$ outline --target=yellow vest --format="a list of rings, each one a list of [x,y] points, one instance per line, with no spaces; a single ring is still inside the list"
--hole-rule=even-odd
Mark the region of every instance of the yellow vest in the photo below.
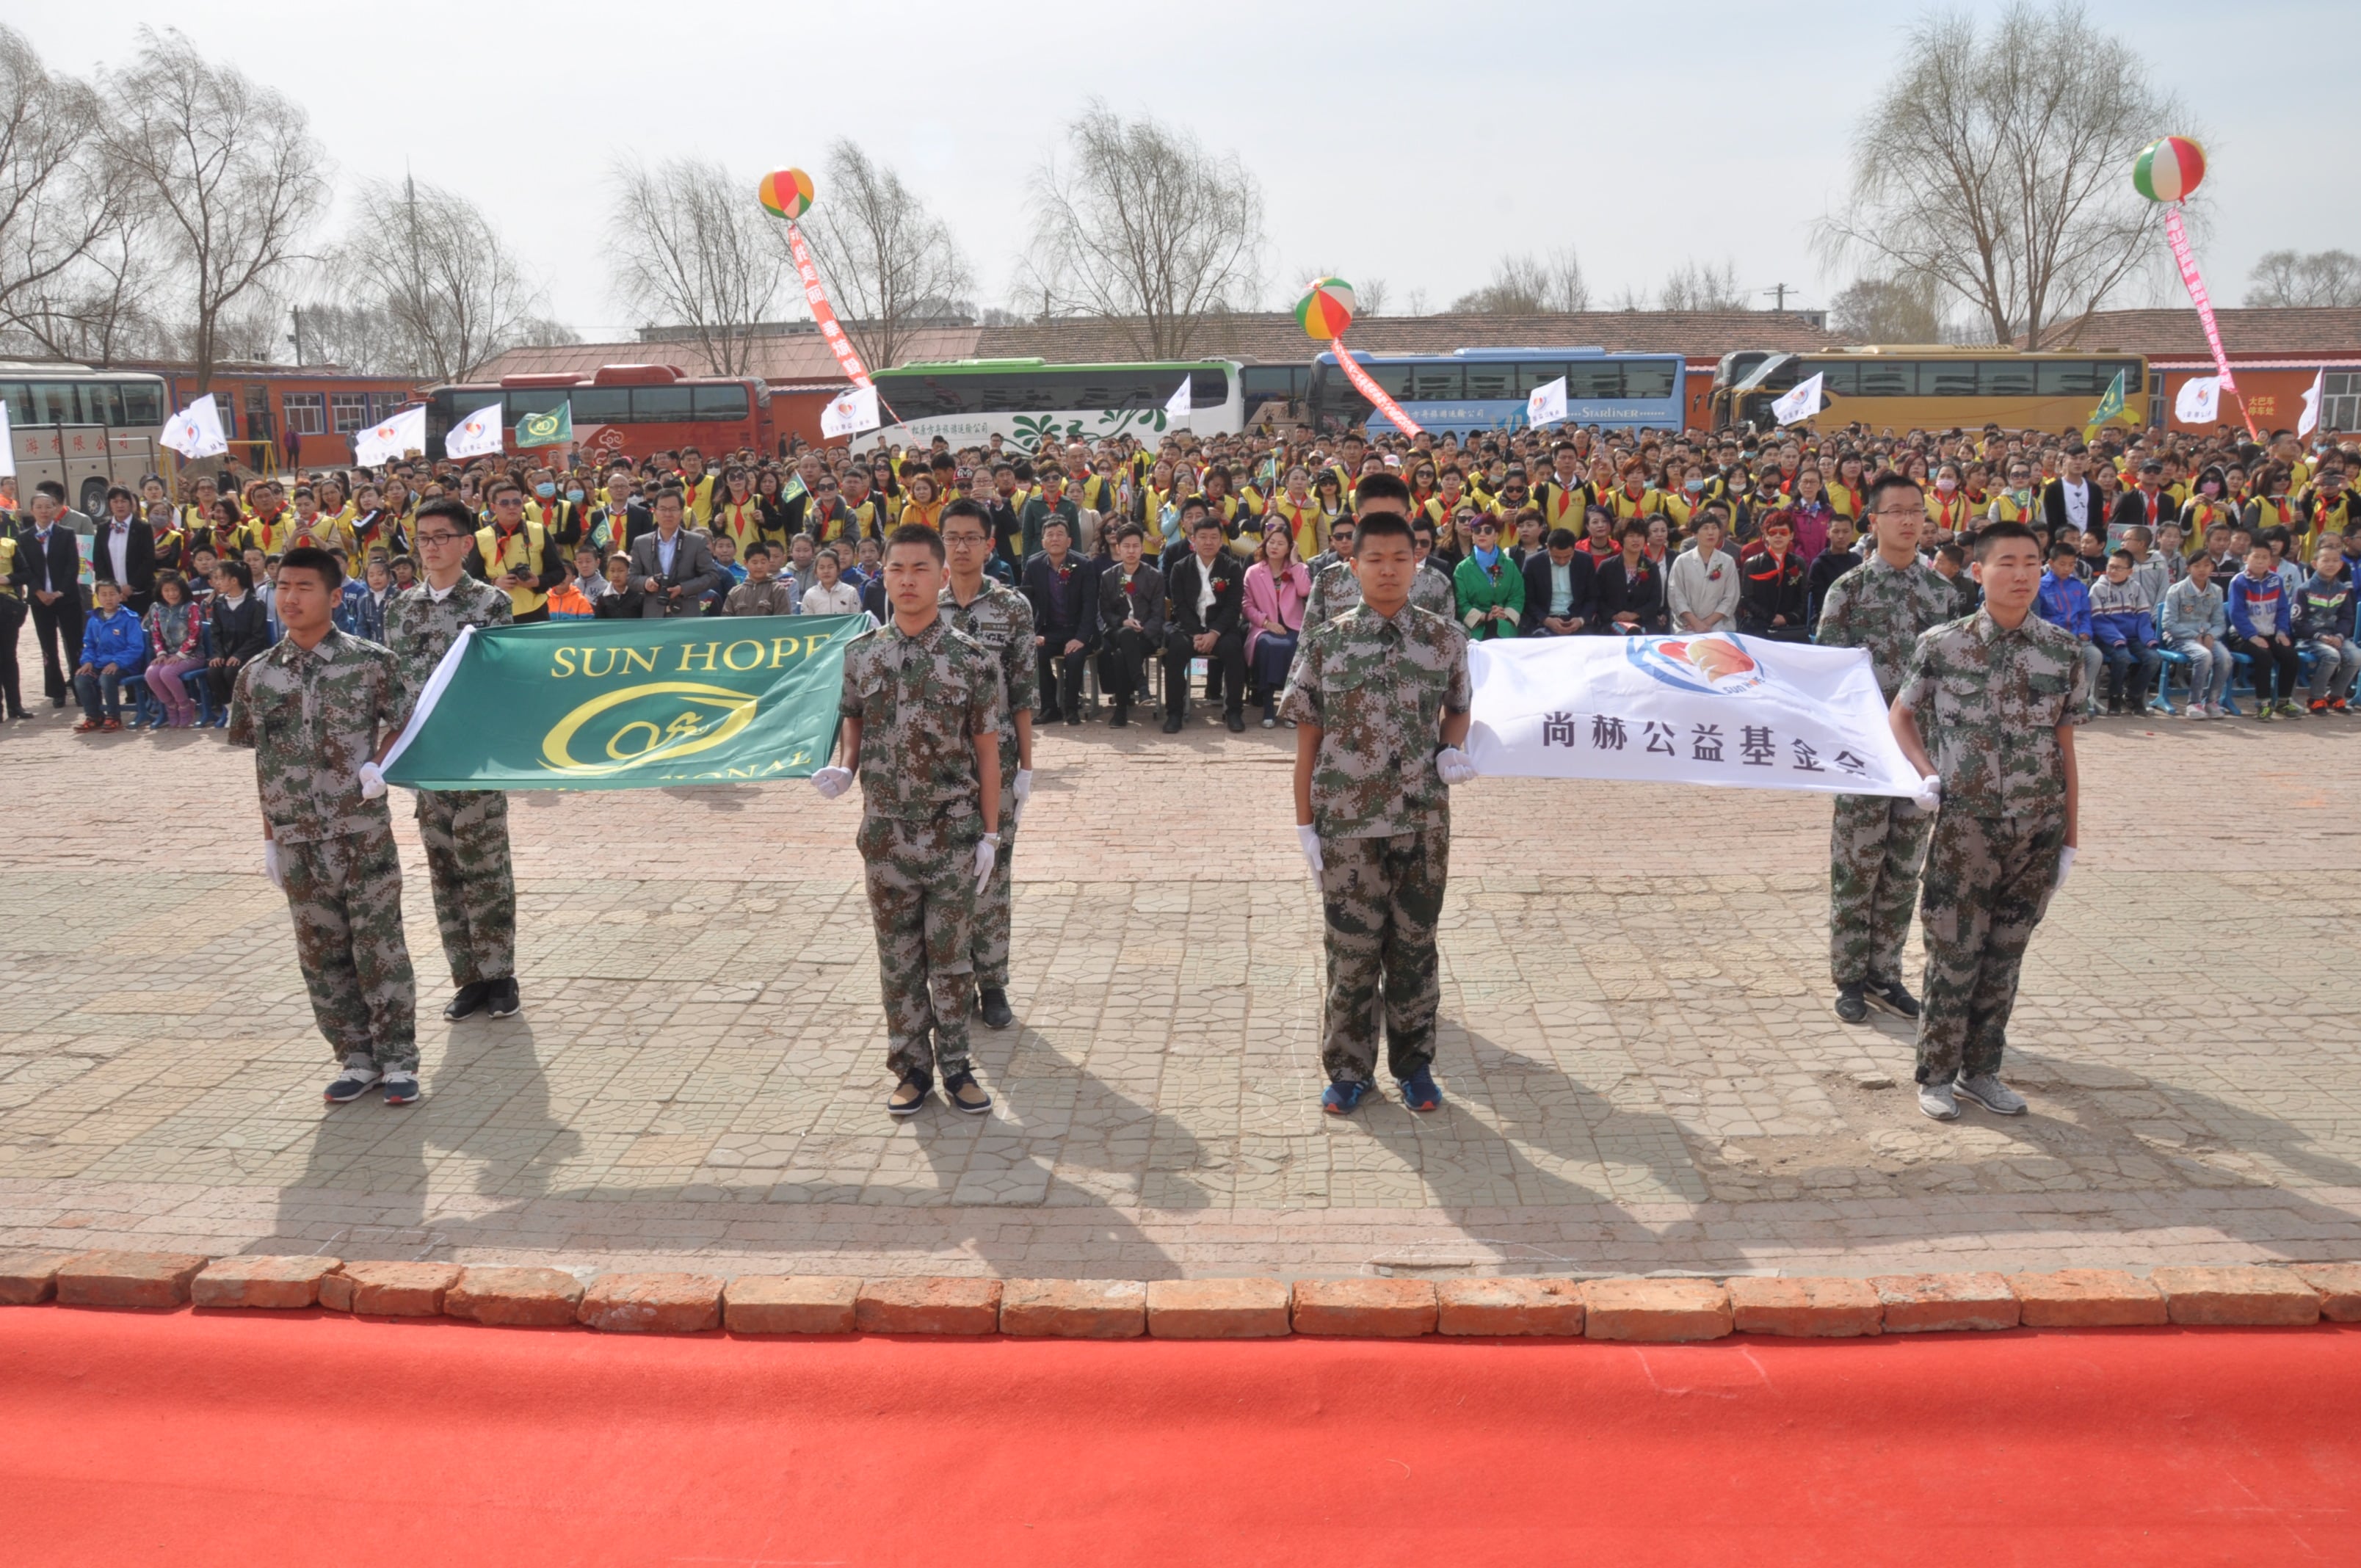
[[[16,592],[12,578],[14,558],[17,547],[16,538],[0,532],[0,592],[15,598]]]
[[[703,476],[692,486],[684,478],[682,484],[689,525],[703,528],[708,525],[712,514],[715,479],[711,473]]]
[[[478,553],[484,565],[487,581],[514,572],[537,579],[541,572],[547,535],[541,524],[527,520],[520,532],[500,541],[495,528],[486,525],[476,533]],[[514,614],[522,615],[544,609],[547,596],[538,588],[508,588]]]
[[[747,548],[761,536],[763,517],[759,502],[752,499],[742,506],[727,502],[716,510],[712,532],[732,538],[741,560]]]

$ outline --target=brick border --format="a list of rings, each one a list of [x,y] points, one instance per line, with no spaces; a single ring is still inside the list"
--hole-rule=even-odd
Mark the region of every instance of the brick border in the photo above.
[[[744,1338],[867,1332],[969,1338],[983,1336],[1166,1339],[1515,1337],[1667,1343],[1733,1336],[1870,1338],[1894,1332],[2361,1323],[2361,1263],[2156,1268],[2147,1277],[2105,1269],[1839,1277],[1632,1278],[1456,1277],[1439,1281],[1373,1277],[1285,1281],[1266,1277],[1152,1281],[1010,1279],[978,1277],[788,1277],[606,1272],[588,1280],[553,1267],[297,1257],[27,1249],[0,1252],[0,1306],[46,1304],[105,1310],[328,1310],[379,1317],[440,1317],[488,1325],[667,1334],[728,1332]]]

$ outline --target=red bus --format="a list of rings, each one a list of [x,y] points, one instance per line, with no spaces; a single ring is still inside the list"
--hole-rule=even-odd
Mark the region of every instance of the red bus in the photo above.
[[[692,377],[666,364],[606,365],[587,378],[571,373],[515,374],[493,383],[442,384],[426,389],[427,457],[440,459],[447,432],[476,411],[495,401],[503,404],[502,422],[512,452],[514,427],[525,414],[553,411],[570,401],[575,444],[593,461],[617,455],[636,459],[692,445],[710,457],[743,447],[765,454],[775,452],[770,389],[757,378]]]

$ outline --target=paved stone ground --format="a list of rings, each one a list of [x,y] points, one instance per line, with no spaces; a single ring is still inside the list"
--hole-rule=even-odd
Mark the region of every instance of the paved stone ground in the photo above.
[[[1318,916],[1285,808],[1290,733],[1046,731],[1040,792],[1016,850],[1018,1028],[976,1036],[1001,1114],[888,1122],[873,959],[851,842],[855,803],[822,804],[801,786],[516,796],[524,1015],[444,1025],[445,984],[413,828],[400,821],[429,1096],[412,1110],[319,1104],[330,1061],[303,1003],[281,902],[259,873],[250,762],[208,734],[75,738],[47,707],[0,734],[0,792],[13,822],[0,861],[0,1242],[824,1273],[967,1272],[1124,1277],[1390,1272],[1814,1272],[2361,1258],[2361,1093],[2355,819],[2344,800],[2361,720],[2201,726],[2118,720],[2086,730],[2084,855],[2036,942],[2014,1030],[2013,1072],[2034,1114],[1936,1126],[1914,1111],[1906,1034],[1835,1021],[1825,971],[1825,800],[1783,794],[1488,780],[1461,791],[1444,948],[1445,1112],[1415,1119],[1390,1100],[1347,1122],[1317,1111]]]

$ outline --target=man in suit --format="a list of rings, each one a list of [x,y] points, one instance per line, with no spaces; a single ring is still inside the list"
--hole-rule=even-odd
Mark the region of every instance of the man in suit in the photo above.
[[[681,493],[668,488],[658,496],[654,506],[655,532],[642,536],[631,545],[631,577],[645,593],[642,618],[656,619],[697,611],[700,596],[729,582],[728,576],[714,564],[703,537],[684,529],[685,505]]]
[[[1245,729],[1242,707],[1245,686],[1243,610],[1243,562],[1224,548],[1227,539],[1220,519],[1194,497],[1183,509],[1182,522],[1191,551],[1171,568],[1166,587],[1170,620],[1165,641],[1166,708],[1164,733],[1180,732],[1187,711],[1189,663],[1193,657],[1208,659],[1208,688],[1219,680],[1227,727],[1235,733]]]
[[[1162,646],[1165,630],[1165,585],[1159,570],[1144,563],[1145,531],[1137,524],[1125,524],[1115,533],[1113,560],[1099,569],[1094,583],[1097,642],[1102,651],[1101,684],[1115,695],[1111,727],[1127,726],[1132,704],[1139,695],[1142,675],[1150,650]]]
[[[1526,592],[1519,634],[1525,637],[1574,635],[1587,630],[1593,614],[1593,563],[1587,554],[1576,548],[1578,538],[1570,528],[1557,527],[1549,532],[1543,550],[1533,552],[1522,564]]]
[[[1022,590],[1032,604],[1040,692],[1046,718],[1080,725],[1083,668],[1091,651],[1096,644],[1096,564],[1072,551],[1071,532],[1062,519],[1054,519],[1043,526],[1044,550],[1026,562]]]
[[[66,507],[63,485],[45,479],[37,486],[30,504],[31,523],[20,530],[11,568],[12,580],[29,609],[43,662],[45,689],[56,709],[66,707],[71,672],[79,666],[84,614],[79,583],[81,555],[73,524],[79,515]]]
[[[154,601],[156,551],[153,527],[137,514],[137,499],[128,488],[115,484],[106,491],[107,514],[98,521],[93,539],[92,560],[94,581],[116,583],[125,592],[125,607],[142,616]]]
[[[2077,540],[2087,527],[2105,527],[2105,507],[2097,485],[2089,477],[2089,454],[2083,446],[2077,445],[2068,448],[2062,460],[2060,477],[2049,482],[2042,495],[2042,524],[2052,540],[2060,536],[2060,530],[2070,530],[2071,537]]]
[[[2137,471],[2137,484],[2120,492],[2108,521],[2121,528],[2139,527],[2147,530],[2151,540],[2160,522],[2175,521],[2180,508],[2162,488],[2164,478],[2163,464],[2155,458],[2142,462]],[[2110,536],[2110,549],[2114,548],[2114,535]]]

